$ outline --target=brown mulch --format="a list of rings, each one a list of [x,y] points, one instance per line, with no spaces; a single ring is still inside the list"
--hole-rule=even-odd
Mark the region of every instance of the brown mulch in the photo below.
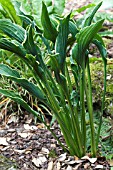
[[[0,170],[5,170],[10,167],[11,168],[15,164],[17,165],[16,169],[27,170],[72,170],[97,169],[101,169],[110,170],[110,166],[104,157],[98,157],[98,159],[94,158],[91,159],[87,156],[83,157],[80,161],[77,157],[71,156],[70,156],[64,152],[57,142],[53,137],[49,131],[45,128],[43,124],[39,123],[35,124],[33,122],[32,116],[30,119],[29,115],[26,115],[26,116],[20,119],[20,118],[12,116],[8,121],[6,126],[2,127],[1,126],[0,135],[0,158],[4,157],[4,161],[0,161]],[[58,125],[56,121],[52,127],[52,128],[55,133],[60,140],[65,144]]]

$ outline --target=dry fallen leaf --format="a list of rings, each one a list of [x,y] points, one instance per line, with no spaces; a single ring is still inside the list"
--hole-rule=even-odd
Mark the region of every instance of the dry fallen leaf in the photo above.
[[[90,165],[90,163],[85,163],[84,168],[85,169],[87,170]]]
[[[34,163],[36,167],[40,167],[41,163],[42,164],[41,160],[37,158],[33,158],[32,162]]]
[[[97,160],[97,158],[89,158],[88,161],[89,159],[90,163],[94,164]]]
[[[25,153],[26,150],[25,149],[21,150],[14,149],[15,152],[20,153],[20,154]]]
[[[94,168],[97,169],[103,169],[104,168],[103,165],[98,165]]]
[[[23,138],[25,138],[31,135],[31,133],[19,133],[17,134]]]
[[[72,168],[69,164],[66,170],[72,170]]]
[[[56,148],[56,144],[51,144],[50,147],[52,148]]]
[[[52,161],[48,163],[48,169],[46,170],[53,170],[53,165],[54,167],[53,161]]]
[[[75,160],[77,161],[73,160],[68,162],[67,163],[67,164],[72,165],[76,163],[77,164],[84,162],[84,160]]]
[[[59,162],[63,162],[66,158],[67,153],[63,153],[65,154],[61,154],[58,159]]]
[[[81,162],[80,164],[76,165],[74,169],[72,170],[78,170],[82,164]]]
[[[57,170],[60,170],[61,168],[60,162],[57,162]]]
[[[7,147],[0,146],[0,150],[2,151],[6,151],[10,146],[5,146]]]
[[[31,127],[29,124],[24,124],[24,129],[29,130],[37,130],[38,129],[37,126],[32,125]]]
[[[87,156],[83,156],[85,157],[80,158],[84,160],[89,160],[90,163],[95,163],[97,160],[97,158],[90,158]]]
[[[3,145],[0,145],[0,149],[1,151],[4,147]],[[6,148],[7,147],[5,147],[5,148]]]
[[[110,75],[111,74],[107,75],[106,79],[109,80],[110,80],[112,76]]]
[[[30,124],[31,123],[33,119],[31,118],[32,119],[27,119],[25,123],[28,124]]]
[[[44,129],[45,125],[43,123],[39,123],[37,126],[37,128],[42,129]]]
[[[49,150],[46,148],[42,147],[41,152],[39,153],[44,154],[49,154]]]
[[[18,122],[18,118],[17,115],[11,114],[8,118],[7,124],[11,124],[12,122],[17,123]]]
[[[0,145],[6,146],[10,145],[7,143],[7,138],[1,137],[0,138]]]
[[[37,158],[33,158],[32,162],[36,165],[34,166],[40,167],[43,163],[47,161],[47,158],[44,156]]]

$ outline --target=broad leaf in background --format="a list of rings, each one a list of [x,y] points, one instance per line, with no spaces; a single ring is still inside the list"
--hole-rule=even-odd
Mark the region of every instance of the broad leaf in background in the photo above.
[[[10,0],[0,0],[0,4],[1,4],[3,8],[3,12],[5,9],[5,11],[11,20],[15,23],[21,25],[21,20],[19,16],[17,16],[16,11],[13,5]]]
[[[23,5],[22,5],[25,9],[27,12],[28,13],[33,16],[38,27],[42,29],[41,18],[42,6],[42,2],[44,2],[46,4],[48,11],[49,14],[57,13],[55,14],[60,15],[63,13],[65,6],[65,0],[54,0],[56,1],[48,0],[30,0],[28,3],[28,0],[18,0],[19,2],[23,2]]]
[[[113,32],[111,31],[103,31],[105,32],[101,32],[98,34],[102,36],[102,37],[106,36],[111,37],[113,37]]]
[[[53,12],[60,15],[63,13],[65,6],[65,2],[66,4],[65,0],[55,0],[53,6],[54,4]]]

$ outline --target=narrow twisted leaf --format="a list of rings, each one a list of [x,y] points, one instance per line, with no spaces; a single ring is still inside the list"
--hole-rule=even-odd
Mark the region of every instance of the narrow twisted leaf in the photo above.
[[[20,26],[13,23],[9,20],[5,19],[0,19],[0,30],[2,31],[11,38],[13,38],[21,43],[24,41],[25,37],[25,30],[21,27]]]
[[[96,39],[95,39],[91,42],[96,45],[102,57],[102,59],[105,60],[103,61],[107,63],[107,50],[106,49],[101,42]]]
[[[98,41],[105,47],[104,41],[103,40],[100,34],[101,33],[97,33],[94,38],[95,39]]]
[[[8,14],[10,19],[17,24],[21,25],[19,24],[21,24],[21,20],[19,16],[16,15],[16,11],[11,1],[9,0],[0,0],[0,2],[3,8],[7,13]]]
[[[97,11],[100,7],[102,4],[102,2],[101,2],[97,5],[96,6],[89,16],[86,18],[84,23],[83,27],[89,26],[91,23],[93,19],[93,18]]]
[[[78,33],[76,37],[77,39],[77,44],[73,47],[72,51],[72,55],[73,59],[75,59],[77,63],[81,66],[82,66],[85,61],[85,53],[89,45],[93,39],[94,37],[100,29],[102,26],[104,20],[101,20],[96,23],[91,25],[84,28]]]
[[[54,42],[55,42],[57,35],[57,31],[50,20],[46,5],[45,6],[44,2],[42,2],[42,9],[41,20],[44,31],[44,34],[45,38],[46,38]]]
[[[25,79],[20,77],[19,73],[15,70],[6,65],[2,64],[0,64],[0,74],[7,77],[12,80],[19,84],[21,86],[26,90],[31,93],[31,94],[35,96],[40,100],[44,100],[45,98],[42,92],[39,88],[40,87],[36,86],[32,83]]]

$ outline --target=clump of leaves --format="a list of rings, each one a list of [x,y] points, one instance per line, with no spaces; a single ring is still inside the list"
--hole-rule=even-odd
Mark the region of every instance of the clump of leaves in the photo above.
[[[67,146],[66,148],[54,133],[51,128],[46,122],[44,115],[34,110],[28,104],[18,93],[12,90],[6,89],[0,89],[0,93],[10,98],[18,103],[23,107],[29,112],[36,116],[40,121],[44,123],[48,130],[50,130],[53,135],[57,140],[64,150],[68,151],[71,155],[75,155],[79,157],[86,155],[88,146],[87,145],[87,137],[86,112],[88,109],[90,136],[91,154],[94,158],[96,156],[98,145],[102,121],[102,117],[104,108],[104,104],[106,87],[106,65],[107,61],[106,57],[107,53],[103,42],[101,38],[97,33],[102,27],[104,20],[99,20],[98,22],[91,24],[93,18],[96,12],[101,5],[101,2],[95,7],[90,15],[86,19],[83,24],[83,28],[79,30],[76,25],[74,21],[70,19],[70,14],[64,17],[60,17],[56,16],[54,22],[50,17],[46,5],[42,1],[41,25],[42,23],[43,30],[39,29],[33,18],[22,13],[21,20],[22,18],[23,27],[17,24],[13,23],[7,19],[0,19],[0,29],[4,33],[5,37],[0,37],[0,48],[10,51],[14,53],[26,64],[35,80],[35,84],[22,76],[16,68],[14,69],[4,64],[0,64],[0,74],[6,77],[15,82],[21,86],[40,101],[56,118],[59,124]],[[88,50],[90,43],[94,43],[98,48],[102,57],[104,65],[104,86],[102,104],[100,120],[97,130],[95,132],[94,124],[91,80]],[[40,37],[47,50],[42,52],[40,47],[38,45],[39,42],[35,39],[36,35]],[[70,64],[71,74],[70,73],[66,58],[69,47],[71,48],[72,55],[69,55],[70,59],[69,66]],[[48,62],[45,62],[45,56],[48,56]],[[72,78],[74,79],[74,83],[72,83]],[[88,78],[87,81],[86,74]]]

